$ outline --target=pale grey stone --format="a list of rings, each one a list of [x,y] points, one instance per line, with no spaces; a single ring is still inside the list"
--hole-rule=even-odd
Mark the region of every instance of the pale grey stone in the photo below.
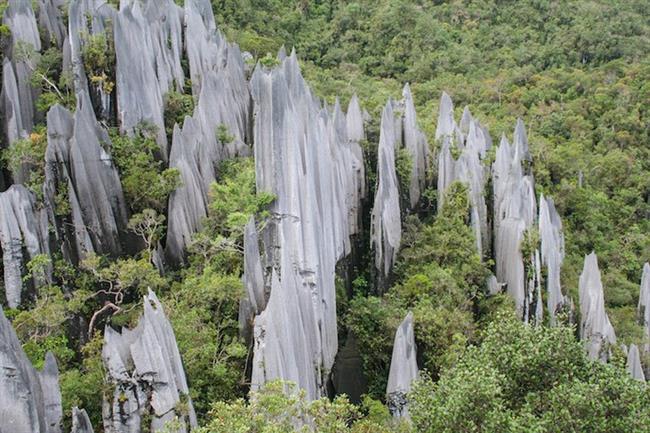
[[[417,351],[415,343],[414,332],[413,315],[410,311],[396,331],[386,393],[387,404],[392,414],[397,417],[409,418],[407,396],[411,389],[413,381],[417,379],[419,375],[417,363]]]
[[[639,349],[636,344],[631,344],[628,353],[626,367],[628,372],[631,376],[633,378],[640,381],[645,382],[645,377],[643,369],[641,362]]]
[[[393,101],[389,100],[382,113],[377,169],[377,185],[371,220],[371,246],[375,251],[375,267],[384,277],[388,276],[397,258],[401,241],[401,222],[398,183],[395,165],[395,151],[399,146],[401,137],[396,130],[396,124]]]
[[[549,312],[551,325],[556,324],[556,314],[565,302],[561,289],[560,276],[561,268],[564,257],[564,238],[561,219],[555,208],[554,201],[550,198],[546,199],[543,195],[540,197],[539,216],[539,230],[541,245],[541,258],[544,265],[546,265],[546,274],[547,308]]]
[[[72,428],[71,433],[94,433],[93,427],[87,414],[84,409],[78,409],[77,407],[73,407],[72,412]]]
[[[609,345],[614,345],[616,341],[616,336],[605,309],[604,294],[596,254],[593,252],[585,257],[584,267],[579,279],[579,289],[581,320],[580,327],[580,337],[584,342],[589,358],[595,360],[608,361],[610,354]]]
[[[105,400],[103,410],[104,428],[105,432],[140,432],[142,417],[145,412],[151,411],[152,417],[151,431],[161,431],[166,422],[178,417],[182,424],[181,433],[197,426],[197,422],[189,392],[184,370],[172,327],[164,312],[163,307],[153,292],[149,291],[148,295],[144,297],[144,314],[134,330],[123,329],[120,334],[108,326],[105,331],[102,355],[107,371],[107,379],[115,389],[112,402]],[[184,414],[176,412],[179,403],[183,400],[187,402],[188,412]]]
[[[277,198],[270,207],[271,216],[261,236],[263,243],[263,267],[270,276],[270,296],[265,309],[254,320],[254,352],[252,378],[252,389],[257,389],[269,380],[282,379],[295,382],[311,400],[326,395],[326,385],[337,351],[335,264],[350,251],[350,207],[359,205],[350,201],[357,186],[350,178],[356,163],[352,157],[347,131],[347,121],[337,104],[330,110],[314,97],[301,75],[295,52],[288,56],[279,55],[280,66],[271,70],[258,64],[251,80],[251,92],[254,102],[254,143],[257,190],[271,193]]]
[[[26,266],[29,261],[39,255],[43,254],[49,256],[49,239],[47,219],[46,213],[37,206],[34,195],[22,185],[14,184],[6,191],[0,194],[0,242],[3,254],[3,261],[4,287],[8,305],[12,308],[16,308],[21,304],[23,292],[26,286],[23,278],[27,270]],[[38,287],[51,279],[51,269],[47,267],[43,281],[43,276],[33,275],[33,283]]]
[[[639,320],[644,329],[644,335],[650,342],[650,263],[646,262],[643,267],[638,306],[638,312]],[[644,353],[650,353],[650,343],[645,343],[643,349]]]
[[[41,372],[36,371],[28,359],[16,334],[0,306],[0,433],[61,433],[61,397],[58,384],[58,369],[51,353],[46,354],[45,369]]]
[[[46,32],[44,32],[49,44],[61,48],[67,35],[67,33],[63,18],[63,11],[66,5],[64,0],[38,0],[38,22],[40,26]]]
[[[404,146],[410,154],[412,164],[409,191],[410,205],[413,209],[417,204],[420,198],[421,192],[426,188],[426,174],[428,167],[428,163],[429,153],[427,140],[423,132],[418,128],[415,108],[409,84],[407,83],[402,91],[404,108],[403,123],[403,130]]]

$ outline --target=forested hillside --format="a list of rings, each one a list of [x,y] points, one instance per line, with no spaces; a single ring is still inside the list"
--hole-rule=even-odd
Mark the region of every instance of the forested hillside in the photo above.
[[[650,6],[646,0],[545,1],[287,0],[0,0],[2,66],[0,240],[3,257],[0,290],[0,433],[180,432],[386,432],[648,432],[650,423],[650,257]]]

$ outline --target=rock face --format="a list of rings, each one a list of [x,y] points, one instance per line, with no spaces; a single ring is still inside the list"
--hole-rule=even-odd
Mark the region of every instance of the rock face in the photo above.
[[[238,47],[227,43],[215,26],[210,2],[205,0],[186,1],[185,11],[186,27],[186,43],[194,94],[198,101],[193,116],[184,120],[183,128],[175,127],[169,161],[170,167],[179,169],[183,185],[171,194],[169,205],[168,226],[166,255],[171,263],[183,262],[184,251],[194,233],[200,229],[202,219],[206,216],[210,184],[215,180],[219,163],[226,158],[249,155],[250,151],[245,141],[249,135],[250,94],[247,86],[242,57]]]
[[[407,395],[411,388],[412,382],[418,378],[419,372],[416,359],[417,357],[414,335],[413,315],[410,311],[398,328],[395,337],[386,394],[386,398],[389,409],[394,416],[409,418],[408,412]]]
[[[46,151],[46,203],[53,220],[57,222],[57,238],[62,241],[64,256],[69,258],[81,259],[91,252],[102,254],[119,255],[123,250],[123,240],[128,220],[127,211],[119,176],[110,156],[103,146],[110,146],[110,140],[107,133],[96,120],[88,95],[83,90],[77,93],[77,107],[74,115],[58,105],[51,108],[48,114],[48,147]],[[57,201],[67,201],[69,205],[68,215],[57,215]],[[71,222],[72,226],[65,222]]]
[[[645,382],[645,377],[643,369],[640,358],[639,348],[635,344],[631,344],[628,353],[626,367],[629,374],[635,379],[640,381]]]
[[[263,266],[270,282],[270,295],[267,306],[254,320],[254,352],[251,388],[256,389],[268,380],[281,379],[295,382],[312,399],[325,395],[326,382],[334,361],[338,346],[336,322],[335,273],[336,262],[350,252],[350,211],[357,203],[349,203],[359,185],[348,178],[358,161],[353,160],[345,119],[337,105],[332,113],[314,97],[301,76],[295,52],[287,57],[281,52],[280,66],[271,70],[258,65],[251,79],[251,91],[254,102],[254,135],[257,190],[273,193],[276,198],[270,209],[272,216],[263,233]],[[247,254],[255,254],[254,249],[247,249]]]
[[[39,7],[38,10],[38,22],[40,27],[45,30],[45,37],[48,43],[53,46],[62,47],[67,34],[63,18],[63,11],[65,7],[65,0],[38,0]]]
[[[251,341],[252,335],[252,326],[254,317],[262,312],[266,307],[268,296],[265,288],[264,277],[259,249],[259,242],[256,225],[252,216],[245,228],[244,235],[244,272],[242,277],[244,285],[244,296],[240,302],[239,313],[240,334],[244,337],[246,341]]]
[[[539,230],[541,245],[541,261],[546,267],[547,308],[550,316],[550,322],[553,326],[556,322],[556,315],[559,309],[566,303],[561,291],[560,272],[564,256],[564,239],[561,220],[555,208],[554,201],[550,198],[546,199],[543,195],[540,197],[539,218]]]
[[[643,327],[646,338],[650,338],[650,263],[646,262],[643,267],[642,279],[641,280],[638,308],[638,312],[639,320]],[[646,343],[642,349],[646,353],[650,352],[650,343]]]
[[[133,0],[121,2],[114,29],[115,44],[118,116],[122,130],[130,134],[144,123],[156,127],[156,140],[160,148],[160,156],[167,161],[168,153],[163,114],[164,105],[163,98],[166,93],[173,88],[182,92],[184,84],[184,74],[181,66],[182,48],[183,10],[171,0],[147,0],[143,2]]]
[[[44,367],[41,372],[37,372],[28,359],[11,325],[0,307],[0,433],[60,433],[62,413],[61,398],[58,382],[58,370],[55,359],[51,353],[47,353]]]
[[[519,315],[526,321],[533,319],[537,321],[541,319],[540,312],[541,299],[539,295],[539,251],[532,251],[530,257],[524,257],[522,253],[522,243],[526,233],[534,224],[537,218],[537,210],[533,177],[529,174],[525,174],[527,170],[528,146],[523,124],[518,120],[512,145],[503,136],[496,153],[496,158],[492,168],[494,212],[494,248],[496,263],[496,275],[499,282],[506,284],[508,293],[513,297]],[[526,280],[526,274],[533,277]],[[531,271],[526,273],[526,267]]]
[[[31,2],[22,0],[9,0],[3,18],[3,24],[7,26],[11,32],[12,42],[10,57],[4,61],[3,68],[2,96],[5,121],[5,132],[7,136],[7,142],[10,146],[15,140],[25,137],[33,129],[35,118],[35,101],[38,95],[37,91],[31,86],[32,66],[29,59],[25,59],[24,53],[26,49],[38,52],[41,50],[41,43],[36,19]],[[25,172],[14,173],[15,180],[20,183],[24,180]]]
[[[403,143],[410,155],[412,164],[411,169],[411,176],[409,188],[409,196],[411,209],[415,207],[420,199],[420,195],[426,186],[426,172],[428,168],[429,149],[425,135],[418,128],[415,108],[409,84],[406,84],[402,92],[404,109],[403,122]]]
[[[71,433],[94,433],[89,417],[84,409],[78,409],[77,407],[73,407],[72,412],[72,428]]]
[[[112,26],[115,21],[116,12],[112,5],[103,0],[71,0],[69,5],[68,20],[69,31],[67,44],[70,48],[70,68],[72,73],[78,104],[80,99],[80,94],[86,94],[91,101],[97,116],[103,120],[109,120],[113,111],[113,102],[110,94],[104,87],[101,81],[89,85],[84,66],[82,55],[83,49],[89,37],[112,32]]]
[[[8,305],[12,308],[16,308],[21,304],[23,292],[26,288],[23,278],[26,272],[26,264],[39,254],[49,255],[49,241],[47,217],[44,211],[38,209],[34,195],[21,185],[12,185],[8,190],[0,194],[0,243],[3,255],[4,288]],[[46,269],[45,275],[33,275],[33,281],[34,285],[40,285],[51,279],[50,269]]]
[[[108,326],[105,331],[102,355],[107,372],[107,380],[114,388],[113,401],[104,401],[103,413],[104,431],[112,433],[140,432],[144,412],[151,413],[151,431],[163,430],[165,423],[178,417],[182,425],[178,432],[185,432],[197,425],[196,418],[190,397],[183,367],[172,328],[164,312],[163,307],[153,292],[149,291],[148,295],[144,297],[144,314],[136,328],[132,330],[124,329],[120,334]],[[181,404],[186,408],[184,412],[177,411]]]
[[[371,220],[371,246],[375,251],[375,267],[383,277],[387,277],[396,260],[401,241],[401,221],[398,183],[395,165],[395,152],[400,143],[401,133],[394,111],[395,107],[393,101],[389,100],[382,113],[377,169],[377,186]]]
[[[609,358],[609,349],[605,346],[608,344],[612,345],[616,343],[616,335],[605,310],[604,298],[600,272],[598,266],[597,258],[595,253],[591,253],[585,257],[584,267],[579,280],[579,289],[581,320],[580,327],[580,336],[584,343],[590,359],[599,359],[606,362]]]
[[[481,255],[489,253],[490,236],[488,229],[488,215],[484,192],[488,170],[482,162],[491,146],[491,140],[485,128],[476,120],[472,116],[469,108],[465,107],[459,128],[453,117],[453,104],[450,97],[444,91],[440,103],[438,123],[436,131],[436,140],[440,142],[441,146],[438,158],[438,212],[442,209],[446,193],[450,185],[457,180],[468,186],[471,206],[471,223],[477,243],[477,249]],[[454,153],[459,155],[456,160]]]
[[[354,94],[349,103],[345,121],[348,141],[352,160],[350,166],[352,171],[351,180],[353,184],[350,190],[353,194],[349,199],[351,206],[350,221],[350,234],[358,234],[361,229],[360,225],[361,219],[361,209],[359,205],[363,199],[367,197],[367,189],[365,177],[365,167],[361,142],[366,139],[364,125],[364,117],[359,104],[356,94]]]

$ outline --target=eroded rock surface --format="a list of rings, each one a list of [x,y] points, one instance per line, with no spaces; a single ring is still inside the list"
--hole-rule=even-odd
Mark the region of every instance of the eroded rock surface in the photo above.
[[[21,304],[24,290],[28,287],[23,278],[27,272],[27,263],[32,259],[41,254],[49,256],[49,238],[47,217],[44,211],[38,208],[34,195],[22,185],[15,184],[6,191],[0,194],[0,244],[2,248],[3,258],[4,290],[6,294],[7,304],[12,308],[16,308]],[[51,271],[48,266],[44,274],[37,273],[33,275],[33,283],[38,286],[51,279]]]
[[[347,134],[346,120],[337,104],[332,112],[313,96],[302,77],[295,53],[287,56],[280,52],[280,67],[269,69],[258,65],[251,80],[251,91],[254,102],[254,129],[257,190],[273,193],[276,198],[270,209],[272,216],[263,233],[263,269],[269,274],[270,294],[266,307],[255,319],[252,388],[256,389],[269,380],[282,379],[295,382],[312,399],[325,395],[327,379],[337,351],[335,283],[335,266],[340,259],[350,252],[350,214],[352,205],[350,198],[357,196],[358,182],[352,182],[349,176],[356,164]]]
[[[185,375],[173,330],[166,316],[162,305],[152,291],[148,295],[144,297],[144,314],[134,330],[124,329],[120,333],[107,326],[105,331],[102,355],[107,372],[107,380],[114,388],[112,401],[105,400],[103,409],[104,431],[112,433],[127,433],[140,432],[144,412],[151,413],[151,431],[161,431],[166,423],[178,417],[182,426],[178,433],[186,432],[197,425],[196,416],[193,408]],[[187,408],[185,412],[177,411],[180,406]]]
[[[390,368],[386,393],[387,404],[393,416],[409,418],[408,409],[407,396],[410,391],[413,381],[417,379],[419,375],[419,371],[417,365],[417,350],[415,345],[413,315],[410,311],[396,331]]]
[[[61,433],[62,410],[60,389],[58,383],[58,369],[56,361],[51,353],[46,354],[44,369],[40,372],[36,371],[27,357],[13,329],[0,306],[0,433]]]
[[[579,280],[579,289],[581,320],[580,327],[580,337],[584,342],[589,358],[607,361],[610,355],[609,345],[616,344],[616,336],[605,309],[603,289],[597,258],[594,252],[585,257],[584,267]]]

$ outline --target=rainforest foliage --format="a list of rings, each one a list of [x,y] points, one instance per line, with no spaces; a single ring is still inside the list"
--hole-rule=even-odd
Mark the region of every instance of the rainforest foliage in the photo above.
[[[403,210],[402,250],[387,287],[378,288],[368,241],[368,221],[355,243],[359,252],[338,292],[340,336],[355,335],[368,388],[360,406],[343,396],[308,403],[300,393],[284,393],[291,384],[273,383],[249,395],[247,376],[252,349],[239,337],[238,304],[242,294],[242,229],[252,215],[262,225],[273,196],[255,191],[255,166],[251,158],[225,161],[211,190],[209,212],[201,232],[195,234],[184,266],[161,273],[153,266],[153,256],[163,238],[168,197],[182,183],[177,170],[165,167],[155,154],[154,133],[144,126],[130,137],[111,130],[111,149],[131,212],[129,228],[142,250],[121,258],[91,256],[74,267],[59,257],[38,257],[29,264],[34,272],[52,265],[54,282],[37,290],[21,309],[5,310],[36,367],[51,349],[59,361],[65,415],[73,405],[86,408],[95,426],[100,426],[104,368],[101,361],[102,327],[136,324],[145,290],[157,290],[173,325],[203,432],[291,432],[301,419],[315,432],[641,432],[650,431],[650,395],[646,386],[629,379],[620,358],[606,366],[588,361],[572,327],[533,328],[512,318],[512,303],[505,295],[487,296],[484,285],[494,263],[480,259],[469,224],[467,187],[455,183],[438,213],[434,189],[426,190],[417,209]],[[364,145],[370,197],[374,196],[379,113],[388,97],[398,98],[404,82],[411,83],[420,125],[435,151],[434,135],[440,92],[447,91],[456,103],[457,118],[466,104],[494,137],[511,133],[517,116],[526,120],[537,191],[553,197],[564,224],[566,255],[562,272],[562,290],[577,301],[579,276],[584,255],[596,250],[603,275],[606,307],[621,343],[645,343],[636,315],[642,264],[650,259],[650,17],[646,0],[579,0],[566,3],[548,0],[451,0],[211,0],[218,24],[229,39],[267,65],[281,46],[296,49],[308,81],[318,95],[331,102],[339,95],[344,105],[355,92],[372,118]],[[413,311],[416,341],[423,375],[412,394],[412,425],[393,421],[383,403],[395,329],[408,311]],[[57,102],[73,110],[70,79],[62,70],[62,54],[50,49],[40,54],[27,50],[22,54],[33,71],[32,84],[40,89],[38,108],[44,112]],[[32,134],[1,154],[4,168],[13,172],[30,167],[26,185],[39,196],[44,174],[45,128],[39,124]],[[112,40],[102,34],[90,40],[82,56],[93,82],[110,93],[115,79]],[[196,103],[190,95],[171,91],[165,98],[165,131],[169,137]],[[401,171],[410,165],[397,155]],[[9,37],[1,26],[0,45]]]

